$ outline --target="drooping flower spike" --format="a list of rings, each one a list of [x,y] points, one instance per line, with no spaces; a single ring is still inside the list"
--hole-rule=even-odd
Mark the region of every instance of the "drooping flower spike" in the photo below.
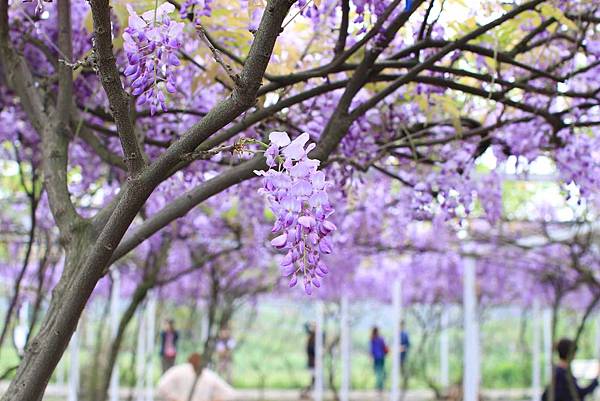
[[[276,218],[271,232],[278,234],[270,243],[275,249],[287,250],[281,264],[281,271],[283,275],[290,278],[289,287],[297,285],[300,275],[303,279],[305,292],[310,296],[313,287],[320,288],[320,279],[328,273],[328,268],[321,259],[321,254],[329,254],[333,251],[329,236],[337,227],[328,219],[334,211],[328,199],[327,190],[329,186],[324,173],[318,170],[320,161],[308,158],[308,153],[314,148],[314,144],[306,145],[309,140],[309,135],[305,133],[291,141],[286,132],[272,132],[269,136],[270,144],[265,153],[269,170],[254,172],[263,177],[264,187],[259,191],[265,195]]]
[[[154,115],[158,109],[167,110],[165,92],[172,93],[176,92],[175,69],[181,64],[176,52],[181,48],[181,40],[184,24],[173,21],[167,16],[176,9],[173,5],[166,3],[157,8],[146,12],[139,16],[128,3],[127,7],[129,14],[129,24],[123,33],[124,43],[124,48],[129,63],[123,74],[129,78],[131,95],[137,96],[137,105],[149,104],[151,114]]]

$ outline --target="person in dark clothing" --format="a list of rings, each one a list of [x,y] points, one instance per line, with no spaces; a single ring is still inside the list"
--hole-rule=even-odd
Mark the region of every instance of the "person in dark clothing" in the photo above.
[[[383,339],[380,335],[377,327],[373,327],[370,342],[370,352],[373,359],[374,369],[375,374],[376,378],[376,386],[378,391],[383,391],[385,379],[385,357],[388,352],[388,349]]]
[[[587,387],[580,387],[570,371],[570,364],[576,352],[576,345],[571,339],[563,338],[558,343],[556,348],[559,356],[559,360],[554,369],[553,377],[554,397],[550,397],[548,393],[552,386],[547,387],[542,396],[542,401],[582,401],[584,397],[593,392],[598,385],[598,378],[594,379]]]
[[[307,334],[306,352],[307,356],[307,365],[311,378],[310,385],[303,390],[301,395],[304,397],[307,396],[310,391],[313,387],[315,382],[315,348],[316,330],[313,324],[308,324],[308,322],[305,326],[305,330]]]
[[[175,330],[174,323],[173,319],[169,319],[166,323],[165,329],[161,332],[160,337],[161,338],[160,345],[160,352],[162,369],[163,373],[167,371],[170,368],[174,366],[177,353],[177,345],[179,334],[177,330]]]
[[[405,371],[405,366],[410,345],[410,341],[409,336],[405,328],[405,322],[402,320],[400,324],[400,364],[403,375]]]

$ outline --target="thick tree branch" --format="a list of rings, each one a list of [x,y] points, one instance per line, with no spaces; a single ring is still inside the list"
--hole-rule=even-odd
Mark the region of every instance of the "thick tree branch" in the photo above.
[[[117,167],[122,170],[126,170],[127,168],[122,158],[110,151],[96,136],[89,128],[84,125],[82,125],[78,127],[79,129],[79,135],[92,149],[103,161],[112,166]]]
[[[371,49],[367,50],[361,62],[354,72],[324,130],[317,146],[311,153],[311,157],[324,161],[335,149],[343,137],[347,132],[353,120],[349,115],[349,110],[352,102],[357,93],[368,83],[370,77],[373,72],[373,66],[381,54],[393,40],[399,30],[409,19],[412,14],[413,14],[425,0],[416,0],[411,9],[403,11],[391,21],[389,25],[384,31],[379,33],[374,45]],[[388,6],[388,10],[398,5],[397,1]]]
[[[279,101],[275,104],[265,108],[257,110],[253,113],[247,115],[240,121],[228,128],[212,136],[201,144],[196,151],[207,151],[231,139],[253,125],[274,115],[281,110],[298,104],[315,97],[346,86],[349,80],[342,80],[340,81],[326,83],[320,86],[309,89]],[[382,76],[377,76],[369,80],[373,82],[389,81],[394,78]],[[183,161],[173,168],[171,174],[187,166],[188,162]]]
[[[68,150],[70,131],[70,108],[73,96],[73,84],[72,71],[64,63],[59,65],[58,76],[58,91],[56,108],[47,107],[49,116],[38,129],[42,139],[42,146],[44,177],[44,185],[47,192],[52,213],[61,233],[61,241],[64,245],[72,239],[72,231],[79,223],[81,219],[74,206],[69,193],[67,176],[68,162]],[[70,59],[72,54],[70,0],[59,0],[58,5],[58,43],[60,52],[65,58]],[[32,104],[40,103],[31,111],[40,117],[44,114],[39,110],[42,101],[37,93],[30,93]],[[31,74],[21,58],[22,70],[19,78],[29,82]],[[32,82],[25,85],[33,84]]]
[[[199,186],[183,194],[156,214],[148,219],[131,234],[124,239],[116,250],[111,261],[113,263],[121,258],[155,233],[166,226],[172,221],[183,216],[189,211],[209,197],[243,181],[255,177],[254,170],[262,170],[266,168],[265,159],[261,156],[257,156],[252,159],[229,169]],[[249,117],[249,121],[238,123],[242,126],[233,126],[230,131],[224,131],[222,136],[217,136],[209,139],[211,146],[220,143],[244,129],[245,124],[253,124],[254,118]],[[313,89],[319,91],[327,91],[342,85],[347,81],[342,81],[338,83],[334,83]],[[314,95],[310,90],[297,96],[303,97]],[[256,113],[270,113],[275,112],[266,108]],[[271,107],[279,108],[288,107],[279,103]],[[198,149],[210,148],[204,144]],[[294,99],[290,102],[299,100]]]
[[[145,157],[135,133],[134,124],[131,118],[130,107],[133,107],[130,97],[123,88],[113,52],[112,31],[109,0],[90,0],[94,26],[94,50],[100,78],[103,87],[107,95],[111,111],[116,124],[124,155],[125,162],[131,175],[136,176],[141,172],[145,165]]]
[[[69,65],[72,61],[72,55],[73,51],[72,44],[71,9],[70,0],[58,0],[58,45],[64,59],[59,61],[58,70],[58,92],[56,106],[56,111],[59,125],[65,127],[69,124],[71,107],[73,95],[73,73],[72,69]]]
[[[48,114],[45,108],[40,94],[37,89],[33,76],[24,59],[15,51],[10,42],[9,32],[8,9],[9,7],[8,0],[0,0],[0,60],[5,77],[9,86],[19,97],[21,105],[28,116],[30,122],[39,134],[42,132],[48,121]]]
[[[344,51],[346,44],[348,34],[349,22],[349,17],[350,9],[349,0],[342,0],[341,4],[342,12],[342,17],[339,30],[338,37],[334,50],[335,58],[339,55]]]
[[[255,176],[254,170],[266,169],[266,162],[264,156],[257,156],[252,159],[229,169],[217,176],[207,181],[196,188],[186,192],[163,208],[162,210],[149,218],[124,239],[115,251],[111,260],[111,264],[118,260],[154,234],[166,226],[171,222],[183,216],[192,209],[205,200],[216,194],[217,194],[230,187]]]
[[[258,90],[258,97],[296,83],[302,82],[312,78],[321,77],[325,77],[331,73],[338,72],[341,65],[353,55],[363,49],[365,45],[379,33],[383,30],[383,26],[394,10],[400,5],[401,0],[396,0],[390,4],[378,19],[371,29],[357,42],[338,56],[329,63],[325,65],[296,73],[288,74],[284,76],[278,76],[272,77],[273,82],[266,85]]]
[[[270,59],[276,40],[281,31],[281,25],[294,1],[288,0],[270,0],[265,10],[258,30],[241,73],[232,93],[208,112],[203,119],[188,130],[180,139],[175,142],[147,169],[142,176],[145,183],[155,186],[168,176],[170,171],[180,162],[183,155],[193,152],[201,143],[214,133],[228,124],[249,108],[255,103],[258,90]]]
[[[352,117],[355,119],[362,115],[371,108],[405,84],[416,78],[419,73],[431,67],[438,61],[451,52],[462,47],[466,46],[468,42],[522,13],[534,8],[545,0],[534,0],[523,4],[506,13],[501,17],[478,28],[456,41],[448,43],[438,52],[425,60],[425,61],[411,69],[403,76],[389,86],[367,101],[362,104],[352,111]]]

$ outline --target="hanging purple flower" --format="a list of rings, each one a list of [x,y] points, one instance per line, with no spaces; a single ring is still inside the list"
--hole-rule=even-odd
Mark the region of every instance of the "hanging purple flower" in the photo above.
[[[166,3],[153,10],[148,11],[139,16],[128,3],[127,8],[130,14],[128,26],[123,34],[125,52],[129,63],[123,72],[130,80],[131,95],[137,96],[137,105],[149,104],[151,115],[155,114],[158,109],[167,110],[165,92],[172,93],[176,92],[175,69],[181,64],[177,56],[177,52],[181,46],[181,37],[184,24],[170,21],[168,14],[175,10],[173,5]]]
[[[281,262],[281,274],[290,278],[289,287],[296,286],[299,275],[303,276],[304,291],[310,296],[313,287],[319,288],[321,284],[318,277],[324,277],[329,271],[320,258],[320,254],[329,254],[334,250],[328,237],[337,227],[328,219],[334,211],[329,202],[326,190],[329,186],[322,171],[318,171],[319,161],[308,158],[308,154],[315,144],[306,145],[309,140],[309,135],[305,133],[291,141],[286,132],[272,132],[269,137],[271,143],[265,153],[270,168],[267,172],[257,170],[256,174],[264,177],[264,185],[260,192],[265,195],[276,218],[272,232],[281,233],[270,242],[274,248],[288,250]]]

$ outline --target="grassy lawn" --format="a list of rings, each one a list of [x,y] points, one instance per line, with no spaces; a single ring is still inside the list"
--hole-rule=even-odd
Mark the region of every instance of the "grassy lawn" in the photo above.
[[[234,356],[233,383],[236,388],[299,388],[307,385],[310,379],[306,366],[304,324],[314,319],[313,305],[293,300],[287,302],[277,301],[263,302],[255,309],[249,307],[239,312],[232,328],[235,339],[238,343]],[[484,312],[481,328],[482,360],[482,379],[484,388],[527,388],[531,379],[531,316],[514,309],[505,309]],[[379,326],[387,341],[391,343],[390,318],[390,308],[385,306],[365,304],[353,306],[352,315],[352,384],[355,389],[368,389],[374,387],[374,377],[368,352],[368,340],[371,327],[375,324]],[[409,358],[411,377],[408,383],[410,388],[427,388],[425,377],[436,380],[438,375],[439,347],[438,331],[434,330],[424,337],[422,327],[428,312],[411,310],[406,315],[412,346]],[[459,382],[461,373],[462,336],[460,325],[460,310],[455,310],[454,327],[450,329],[450,373],[453,382]],[[135,333],[133,329],[125,343],[119,360],[122,385],[131,385],[134,369],[132,360],[136,342]],[[81,363],[83,374],[90,374],[87,368],[96,352],[92,344],[95,338],[94,331],[98,322],[82,332]],[[589,322],[579,346],[578,358],[586,359],[594,358],[595,325]],[[330,307],[327,312],[325,329],[327,344],[339,334],[337,324],[339,318],[336,307]],[[180,361],[190,352],[196,349],[197,341],[190,340],[199,334],[182,329]],[[575,313],[566,313],[560,318],[559,335],[572,334],[579,318]],[[18,358],[12,346],[2,350],[0,367],[2,371],[18,362]],[[340,358],[336,347],[333,358],[328,357],[324,363],[327,371],[333,366],[335,386],[339,386]],[[60,370],[68,372],[68,354],[63,360],[53,379],[55,383],[61,375]],[[160,376],[158,354],[156,349],[153,358],[155,379]],[[391,371],[391,360],[388,356],[387,369]],[[183,320],[184,312],[175,314]],[[426,337],[424,344],[419,343]]]

